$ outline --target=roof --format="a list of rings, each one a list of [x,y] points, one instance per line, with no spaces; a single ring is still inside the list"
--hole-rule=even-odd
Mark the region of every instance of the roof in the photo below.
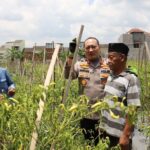
[[[144,33],[144,31],[138,28],[134,28],[130,29],[127,33],[130,33],[128,34],[133,33]]]
[[[24,52],[27,53],[31,53],[29,52],[33,53],[34,49],[35,48],[36,53],[37,52],[41,52],[44,51],[44,47],[47,51],[53,51],[53,48],[46,48],[43,46],[36,46],[36,49],[35,47],[32,48],[24,48]]]
[[[46,47],[44,46],[33,46],[33,48],[38,49],[44,49]]]

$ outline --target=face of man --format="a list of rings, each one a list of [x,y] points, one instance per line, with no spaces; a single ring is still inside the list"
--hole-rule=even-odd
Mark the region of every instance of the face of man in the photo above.
[[[108,64],[110,68],[110,70],[114,71],[112,72],[116,72],[120,71],[120,67],[122,70],[122,67],[125,61],[125,55],[120,53],[114,52],[109,52],[108,55]]]
[[[98,58],[99,58],[100,52],[100,46],[97,42],[96,39],[89,39],[85,41],[84,45],[85,49],[85,53],[86,57],[89,61],[92,61]]]

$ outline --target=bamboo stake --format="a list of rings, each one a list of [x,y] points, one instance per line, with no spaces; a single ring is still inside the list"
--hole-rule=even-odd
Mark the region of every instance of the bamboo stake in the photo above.
[[[46,62],[46,48],[44,48],[43,59],[43,76],[42,80],[46,79],[45,78],[45,73],[44,69]]]
[[[150,60],[150,55],[149,48],[147,42],[143,43],[145,44],[145,64],[144,68],[145,66],[144,71],[144,75],[145,79],[144,77],[145,83],[145,93],[146,97],[145,98],[147,99],[149,91],[148,84],[148,78],[147,65],[148,67],[147,61]]]
[[[148,56],[148,60],[150,60],[150,50],[148,46],[147,42],[145,42],[145,46],[147,55]],[[150,149],[150,138],[149,136],[148,143],[148,149]],[[148,123],[150,121],[150,117],[148,117],[147,120]],[[148,92],[148,81],[147,83],[147,92]],[[148,94],[148,93],[147,93],[147,94]]]
[[[46,59],[46,48],[44,48],[43,59],[43,65],[45,65]]]
[[[31,94],[31,89],[32,91],[31,86],[33,81],[33,77],[35,64],[35,56],[36,46],[36,42],[35,45],[33,49],[32,58],[32,64],[30,72],[30,84],[29,82],[30,88],[30,92]]]
[[[68,95],[68,93],[70,86],[72,78],[71,74],[72,74],[75,62],[77,57],[79,46],[81,39],[84,27],[82,24],[81,26],[78,38],[77,39],[76,49],[75,50],[73,59],[70,71],[67,85],[64,92],[62,103],[65,103],[66,99]]]
[[[138,74],[139,76],[139,72],[140,68],[139,70],[140,66],[140,61],[141,49],[142,46],[140,45],[138,52],[137,61],[138,70]]]
[[[141,59],[140,69],[141,68],[143,67],[144,58],[145,50],[145,46],[143,46],[143,47],[142,51],[143,49],[141,56],[142,54]]]
[[[39,109],[37,111],[37,117],[35,123],[36,127],[33,132],[32,135],[32,137],[30,146],[30,150],[35,150],[36,146],[37,138],[38,140],[38,135],[37,130],[39,129],[40,123],[41,120],[44,107],[44,103],[46,100],[46,95],[47,94],[43,93],[43,99],[40,99],[39,105]],[[44,87],[47,87],[49,84],[51,80],[51,78],[53,74],[54,68],[56,61],[57,56],[59,51],[60,45],[56,45],[56,48],[52,56],[52,60],[51,60],[47,74],[44,85]]]
[[[78,50],[81,38],[83,32],[84,26],[82,25],[80,30],[79,37],[77,39],[77,43],[74,55],[73,60],[70,71],[67,85],[65,89],[62,101],[62,103],[65,103],[66,99],[68,95],[68,93],[70,86],[72,78],[72,76],[71,75],[73,70],[74,64],[75,63],[78,52]],[[50,149],[51,150],[55,150],[55,143],[52,143]],[[62,116],[63,112],[61,112],[60,119],[59,117],[60,121],[62,120]],[[64,72],[64,67],[63,69],[63,74]],[[66,62],[65,63],[66,65]]]
[[[143,42],[145,43],[146,51],[148,58],[149,61],[150,59],[150,52],[147,42]]]
[[[144,49],[144,77],[145,85],[146,89],[145,87],[145,93],[147,97],[148,91],[148,84],[147,80],[148,82],[147,77],[147,59],[146,46]]]

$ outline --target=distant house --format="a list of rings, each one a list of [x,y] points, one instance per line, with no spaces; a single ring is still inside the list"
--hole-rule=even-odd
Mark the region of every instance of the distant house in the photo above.
[[[25,41],[23,40],[17,40],[13,41],[7,42],[5,44],[0,47],[0,61],[5,61],[7,57],[9,49],[13,49],[14,48],[19,51],[23,51],[23,50],[25,47]]]
[[[130,49],[129,56],[129,58],[137,59],[140,56],[138,56],[141,50],[142,50],[142,46],[144,45],[144,42],[147,42],[149,49],[150,47],[150,33],[147,32],[138,28],[133,28],[131,29],[127,32],[122,34],[119,38],[119,42],[123,42],[123,43],[127,44]]]
[[[147,42],[150,47],[150,33],[147,32],[143,30],[137,28],[133,28],[127,32],[123,34],[119,37],[119,42],[123,42],[130,46],[132,48],[139,48],[141,44],[144,44],[142,43]]]
[[[41,61],[43,56],[44,48],[46,47],[42,46],[34,46],[31,48],[25,48],[23,51],[24,59],[30,60],[34,59],[35,61],[39,61],[37,60]]]

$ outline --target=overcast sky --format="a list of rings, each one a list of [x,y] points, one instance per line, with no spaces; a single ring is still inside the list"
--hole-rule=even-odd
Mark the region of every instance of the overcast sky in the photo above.
[[[128,31],[132,28],[139,28],[145,31],[150,32],[150,0],[0,0],[0,45],[1,45],[8,41],[12,41],[21,39],[25,40],[27,46],[32,46],[35,42],[38,45],[43,45],[47,42],[61,42],[67,45],[69,41],[78,36],[80,29],[81,25],[84,25],[84,29],[83,33],[82,40],[89,36],[94,36],[98,38],[101,43],[117,42],[120,35]]]

